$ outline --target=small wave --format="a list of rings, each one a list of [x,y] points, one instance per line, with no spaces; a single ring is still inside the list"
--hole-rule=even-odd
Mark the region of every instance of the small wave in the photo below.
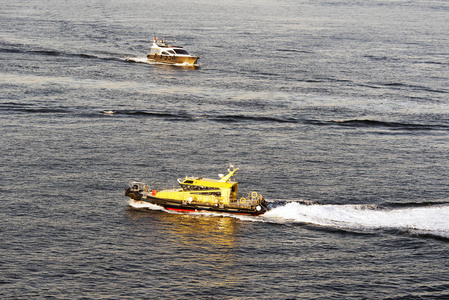
[[[28,113],[32,114],[36,113],[43,114],[50,113],[48,114],[57,113],[63,113],[61,114],[71,113],[71,111],[67,109],[63,108],[56,108],[42,107],[34,106],[33,104],[19,103],[2,103],[4,104],[0,104],[0,109],[4,110],[5,111],[9,111],[23,113]]]
[[[379,55],[381,56],[373,55],[366,55],[363,57],[365,57],[372,60],[377,61],[396,61],[399,59],[395,58],[386,56]]]
[[[0,53],[20,53],[23,52],[19,49],[9,48],[0,48]]]
[[[122,61],[125,54],[115,53],[102,52],[98,52],[98,54],[80,53],[71,53],[60,51],[53,49],[40,49],[32,46],[20,45],[6,45],[6,47],[0,47],[0,53],[12,53],[28,55],[53,56],[58,57],[62,56],[63,57],[77,57],[91,59],[107,60],[111,60]]]
[[[10,53],[29,54],[33,54],[51,56],[58,56],[62,55],[62,53],[54,50],[43,50],[45,49],[39,50],[35,50],[29,49],[29,50],[17,48],[0,48],[0,52],[6,53]]]
[[[283,223],[304,223],[333,228],[347,230],[359,230],[363,231],[378,230],[396,230],[413,234],[424,235],[430,235],[443,238],[449,238],[449,205],[443,205],[389,209],[372,205],[306,205],[296,202],[291,202],[281,206],[277,207],[264,214],[263,218],[276,222]]]
[[[382,204],[382,207],[389,208],[410,208],[423,207],[427,207],[440,205],[449,205],[449,201],[435,201],[429,202],[431,201],[428,201],[424,202],[409,202],[405,203],[387,202]]]
[[[428,64],[443,65],[449,65],[449,62],[445,61],[425,61],[424,63]]]
[[[336,126],[334,125],[353,127],[382,127],[401,130],[440,130],[449,128],[449,126],[441,125],[419,124],[395,122],[373,120],[367,119],[359,119],[337,120],[325,121],[319,120],[301,119],[287,116],[283,117],[265,116],[234,115],[224,115],[222,116],[210,117],[208,118],[220,122],[244,122],[248,121],[261,122],[286,123],[297,124],[303,124],[323,126]]]
[[[373,88],[377,88],[386,87],[392,89],[408,89],[418,91],[422,91],[434,93],[444,94],[449,93],[449,91],[448,90],[438,89],[434,89],[426,86],[418,85],[407,84],[398,82],[393,82],[389,83],[373,83],[373,85],[366,85]]]
[[[358,127],[379,127],[377,126],[386,127],[399,127],[408,126],[408,124],[404,124],[392,122],[379,121],[366,119],[355,119],[351,120],[336,120],[330,121],[335,124],[342,125]]]
[[[262,116],[256,116],[234,115],[225,115],[223,116],[218,116],[214,118],[216,121],[223,122],[229,122],[250,121],[269,122],[286,123],[299,123],[300,121],[296,119],[292,118],[281,118]]]
[[[185,120],[189,121],[191,120],[195,120],[196,118],[192,116],[184,114],[171,113],[165,112],[156,112],[140,111],[126,110],[122,110],[120,111],[115,111],[115,114],[120,114],[134,116],[152,117],[161,118],[166,118],[172,120]]]
[[[125,110],[115,111],[114,109],[113,113],[131,116],[166,118],[170,120],[196,121],[199,120],[206,119],[217,122],[229,123],[250,122],[275,123],[279,123],[302,124],[320,126],[341,126],[359,128],[379,128],[383,127],[395,130],[445,130],[449,128],[449,126],[443,125],[419,124],[395,122],[383,121],[364,119],[330,120],[332,121],[304,119],[287,116],[246,115],[191,115],[183,113],[169,112],[159,112],[136,110]]]
[[[278,49],[275,51],[284,52],[299,53],[303,53],[310,54],[314,52],[306,50],[289,49]]]
[[[104,110],[97,112],[105,115],[114,115],[135,116],[139,117],[160,118],[164,118],[168,120],[174,121],[181,120],[188,121],[192,121],[202,119],[208,117],[200,116],[191,116],[183,113],[179,113],[173,112],[175,113],[163,112],[157,112],[138,110]]]
[[[262,116],[231,115],[220,115],[216,116],[210,115],[189,115],[184,113],[168,112],[158,112],[138,110],[119,110],[117,111],[113,110],[114,114],[119,114],[131,116],[153,117],[160,118],[167,118],[171,120],[178,120],[191,121],[198,120],[207,119],[218,122],[223,122],[227,123],[252,121],[257,122],[265,122],[288,123],[300,123],[304,121],[292,118],[281,118]],[[104,113],[108,111],[101,111]]]
[[[53,56],[59,56],[63,55],[63,53],[55,50],[45,49],[35,49],[29,48],[31,49],[26,49],[22,48],[23,46],[21,47],[9,47],[3,48],[5,47],[0,48],[0,52],[7,53],[11,53],[30,54],[40,55]]]
[[[362,127],[381,127],[394,128],[406,130],[427,130],[440,129],[447,128],[447,126],[439,125],[415,124],[395,122],[381,121],[365,119],[355,119],[351,120],[334,120],[329,123],[343,126]],[[325,124],[327,123],[322,123]]]

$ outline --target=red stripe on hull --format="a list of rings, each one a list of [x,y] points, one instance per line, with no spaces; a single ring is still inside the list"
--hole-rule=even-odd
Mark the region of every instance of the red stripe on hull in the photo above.
[[[188,209],[176,208],[166,207],[167,210],[177,211],[184,212],[193,212],[197,210],[193,209]]]

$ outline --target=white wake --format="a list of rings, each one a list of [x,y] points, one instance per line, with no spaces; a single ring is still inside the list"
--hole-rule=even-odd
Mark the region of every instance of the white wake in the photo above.
[[[296,202],[291,202],[281,206],[277,207],[269,211],[262,216],[266,219],[274,222],[287,223],[297,222],[344,229],[366,230],[381,229],[394,229],[419,234],[429,234],[449,238],[449,205],[444,205],[421,207],[417,207],[394,209],[380,209],[375,206],[363,205],[321,205],[317,204],[307,205]]]
[[[144,201],[137,201],[130,199],[128,201],[128,205],[134,208],[139,209],[159,210],[166,210],[161,206]]]
[[[287,224],[296,223],[304,223],[319,226],[347,230],[367,231],[374,230],[397,230],[407,232],[412,234],[429,235],[446,238],[449,238],[449,205],[440,205],[421,207],[414,207],[394,209],[379,208],[374,205],[334,205],[304,204],[297,202],[290,202],[283,205],[273,208],[261,216],[251,216],[239,215],[228,213],[202,212],[188,213],[196,215],[228,217],[238,218],[243,221],[261,222]],[[157,205],[142,201],[129,200],[128,204],[133,207],[139,209],[162,210],[172,213]]]
[[[146,59],[148,58],[146,57],[126,57],[125,60],[131,62],[141,63],[150,64],[157,64],[154,61]]]

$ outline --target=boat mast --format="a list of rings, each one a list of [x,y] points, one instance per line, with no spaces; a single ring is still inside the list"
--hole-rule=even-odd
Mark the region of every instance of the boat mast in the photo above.
[[[229,172],[226,176],[222,177],[219,182],[227,182],[239,169],[240,168],[235,168],[231,163],[228,169],[228,173]]]

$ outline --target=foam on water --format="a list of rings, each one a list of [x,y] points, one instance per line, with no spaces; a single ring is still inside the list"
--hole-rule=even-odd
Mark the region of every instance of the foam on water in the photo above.
[[[152,204],[148,202],[142,201],[137,201],[130,199],[128,201],[128,205],[136,209],[141,209],[160,210],[164,210],[164,208],[158,205]]]
[[[245,221],[275,223],[305,223],[338,229],[367,231],[372,230],[395,230],[404,231],[415,234],[425,234],[449,238],[449,205],[442,205],[426,207],[418,207],[395,209],[390,209],[380,208],[374,205],[335,205],[307,204],[296,202],[289,202],[287,204],[271,209],[262,216],[251,216],[212,212],[189,212],[188,214],[201,216],[232,217]],[[138,209],[163,210],[170,213],[161,206],[142,201],[129,200],[128,203],[131,207]]]
[[[295,202],[290,202],[285,205],[275,208],[265,213],[263,217],[269,220],[286,223],[293,222],[308,223],[323,226],[345,229],[365,230],[384,229],[404,230],[409,232],[421,234],[429,234],[449,238],[449,205],[422,207],[418,207],[395,209],[381,209],[375,206],[361,205],[318,205],[320,204],[306,205]]]
[[[207,216],[231,217],[246,221],[274,223],[305,223],[332,228],[350,230],[398,230],[416,234],[427,234],[447,238],[449,238],[449,205],[442,205],[426,207],[418,207],[395,209],[388,209],[380,208],[374,205],[331,205],[309,204],[294,202],[289,202],[287,204],[271,209],[262,216],[250,216],[211,212],[191,212],[188,214]],[[163,210],[171,213],[160,206],[142,201],[129,200],[128,203],[131,207],[138,209]]]
[[[147,59],[147,57],[128,57],[124,59],[129,62],[143,63],[150,64],[154,64],[154,62]]]

